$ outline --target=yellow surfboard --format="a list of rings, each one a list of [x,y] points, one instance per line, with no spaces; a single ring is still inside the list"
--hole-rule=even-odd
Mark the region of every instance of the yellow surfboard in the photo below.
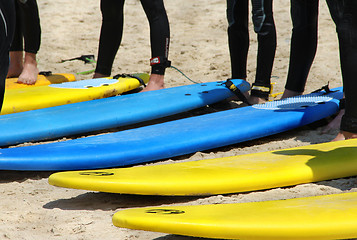
[[[133,74],[134,77],[119,77],[119,79],[101,78],[70,82],[66,82],[58,84],[53,84],[46,86],[41,86],[28,88],[10,89],[5,91],[4,101],[1,114],[7,114],[32,110],[56,106],[102,98],[113,96],[132,90],[141,86],[141,82],[135,77],[141,78],[145,84],[150,79],[148,74],[140,73],[142,74]]]
[[[5,88],[8,89],[13,89],[30,87],[37,86],[41,86],[59,83],[66,82],[74,81],[76,80],[75,75],[66,73],[57,73],[55,74],[50,73],[43,75],[39,75],[35,84],[31,85],[24,84],[20,83],[17,82],[18,78],[7,78]]]
[[[229,157],[169,164],[128,168],[64,172],[56,173],[50,176],[49,183],[55,186],[105,192],[131,194],[156,195],[175,195],[179,196],[196,195],[208,195],[252,191],[293,185],[357,175],[357,139],[318,144],[288,149]]]
[[[116,213],[113,217],[113,222],[115,226],[133,229],[143,230],[199,237],[229,239],[273,240],[307,240],[348,239],[357,237],[357,193],[345,193],[341,194],[273,201],[244,203],[188,206],[153,207],[124,210]]]

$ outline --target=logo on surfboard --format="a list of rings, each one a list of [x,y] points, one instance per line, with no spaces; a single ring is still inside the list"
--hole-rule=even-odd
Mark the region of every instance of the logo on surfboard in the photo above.
[[[111,172],[82,172],[80,173],[79,174],[79,175],[86,176],[111,176],[115,174]]]
[[[161,214],[181,214],[185,213],[185,211],[173,209],[149,209],[151,210],[147,210],[146,213]]]

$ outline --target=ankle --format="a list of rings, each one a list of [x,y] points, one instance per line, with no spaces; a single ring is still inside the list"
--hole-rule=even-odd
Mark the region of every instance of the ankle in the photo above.
[[[302,95],[303,92],[298,92],[286,89],[285,89],[283,94],[281,98],[282,99],[290,97],[298,96]]]
[[[164,81],[164,75],[155,74],[151,74],[149,81],[146,87],[142,92],[156,90],[163,89],[165,88]]]
[[[109,75],[101,74],[102,73],[97,73],[95,72],[93,76],[93,78],[102,78],[109,77]]]
[[[24,63],[24,64],[28,64],[32,65],[37,66],[36,54],[32,53],[25,52]]]

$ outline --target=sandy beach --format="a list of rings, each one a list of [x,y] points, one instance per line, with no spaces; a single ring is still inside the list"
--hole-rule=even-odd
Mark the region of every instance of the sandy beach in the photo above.
[[[32,172],[0,171],[0,239],[63,239],[76,240],[99,239],[141,240],[192,240],[197,238],[117,228],[112,223],[112,215],[120,210],[137,207],[210,204],[215,203],[234,203],[286,199],[357,191],[357,178],[346,178],[262,191],[203,197],[171,197],[124,195],[58,188],[48,184],[48,178],[52,172]],[[171,33],[171,40],[169,58],[174,66],[182,71],[193,80],[199,82],[224,80],[230,77],[230,65],[227,38],[226,2],[222,0],[184,0],[178,1],[166,0],[165,4],[170,23]],[[99,1],[39,0],[42,34],[42,42],[38,57],[38,64],[40,71],[75,73],[94,69],[96,65],[75,61],[59,63],[63,60],[87,54],[97,55],[98,42],[101,23],[101,14],[99,8]],[[125,4],[125,24],[123,40],[113,67],[113,74],[122,73],[149,72],[150,47],[148,22],[139,0],[128,0]],[[322,134],[322,127],[304,127],[284,133],[252,141],[179,157],[155,163],[190,161],[268,151],[331,141],[338,131]],[[307,82],[306,93],[311,92],[329,83],[331,87],[337,87],[342,85],[337,38],[334,25],[331,19],[325,1],[320,1],[319,44],[317,54]],[[275,93],[283,91],[288,70],[291,28],[289,0],[274,0],[274,10],[278,39],[278,44],[272,77]],[[255,75],[257,40],[251,26],[251,42],[248,60],[248,82],[253,83]],[[173,87],[192,83],[173,69],[167,69],[165,79],[166,87]],[[91,75],[76,75],[77,79],[92,79]]]

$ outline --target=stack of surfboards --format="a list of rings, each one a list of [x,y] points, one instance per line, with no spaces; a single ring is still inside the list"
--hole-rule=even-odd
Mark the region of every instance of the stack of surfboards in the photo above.
[[[341,89],[336,89],[336,92],[325,93],[321,92],[283,100],[218,112],[166,122],[118,132],[53,143],[22,147],[2,149],[0,156],[0,169],[7,170],[39,170],[45,171],[95,169],[124,166],[158,160],[224,146],[258,138],[282,132],[305,125],[329,116],[337,112],[339,107],[339,100],[343,95]],[[164,90],[140,93],[135,96],[167,95],[166,100],[157,102],[153,105],[144,106],[145,102],[140,102],[141,109],[136,117],[141,118],[140,114],[144,114],[147,110],[151,114],[156,107],[162,105],[171,107],[170,96],[165,94]],[[178,100],[183,102],[191,98],[185,92]],[[199,92],[198,97],[204,100],[207,93]],[[122,115],[131,118],[131,113],[130,109]],[[213,89],[212,93],[221,92]],[[93,118],[102,117],[97,114]],[[82,126],[86,126],[85,120]]]
[[[0,116],[2,131],[0,138],[0,146],[9,145],[26,142],[45,140],[100,130],[142,122],[180,113],[221,101],[225,99],[233,96],[233,92],[226,88],[223,82],[209,82],[205,83],[169,88],[158,91],[153,91],[101,99],[70,104],[54,107]],[[243,91],[248,91],[250,87],[246,81],[236,79],[231,81]],[[130,88],[138,86],[138,81],[128,78],[120,84],[130,83]],[[97,82],[102,83],[102,78]],[[62,90],[56,85],[58,90]]]
[[[289,149],[231,157],[171,164],[115,169],[103,169],[56,173],[50,176],[49,183],[56,186],[105,192],[135,194],[182,196],[209,195],[253,191],[357,175],[357,139],[337,142],[325,143]],[[120,211],[113,216],[113,222],[115,226],[141,230],[154,231],[191,236],[227,239],[343,239],[357,237],[357,193],[347,193],[334,195],[275,201],[251,203],[205,205],[197,206],[184,206],[132,209]],[[326,106],[328,102],[333,103],[333,108],[337,108],[336,101],[326,100],[318,102],[308,101],[303,104],[284,104],[285,109],[276,107],[275,111],[288,112],[299,111],[304,112],[309,108],[319,106]],[[267,106],[255,106],[255,109],[263,109]],[[304,104],[310,102],[309,106]]]
[[[50,176],[49,183],[55,186],[115,193],[181,196],[201,196],[252,191],[351,176],[357,174],[357,140],[351,140],[313,145],[289,149],[230,157],[172,164],[112,169],[102,169],[108,167],[124,166],[156,160],[214,148],[271,135],[305,125],[337,113],[339,101],[343,95],[341,87],[331,92],[319,92],[298,97],[214,113],[103,135],[35,146],[9,148],[0,150],[0,170],[78,170],[82,171],[59,172]],[[357,237],[357,192],[325,196],[297,199],[250,203],[130,209],[118,212],[113,217],[114,226],[200,237],[232,239],[337,239]],[[159,118],[210,104],[232,96],[231,92],[225,88],[221,82],[211,84],[202,84],[124,96],[112,98],[113,102],[100,103],[103,99],[85,103],[72,104],[74,113],[91,109],[106,109],[95,116],[99,121],[90,120],[88,125],[71,132],[68,126],[56,133],[52,137],[85,132],[92,128],[101,129],[98,125],[107,118],[109,123],[102,128],[125,125]],[[57,120],[62,124],[68,120],[68,116],[61,116],[68,109],[60,107],[49,108],[53,113],[39,112],[40,120],[44,115],[60,116]],[[115,122],[113,114],[100,118],[115,107],[109,104],[118,104],[116,109],[125,119]],[[26,141],[45,139],[51,134],[47,133],[33,139],[27,137],[7,143],[3,141],[3,145]],[[236,83],[243,92],[250,88],[242,80]],[[79,121],[95,113],[90,112],[73,117]],[[18,116],[21,120],[23,112],[1,116]],[[58,126],[52,126],[49,131],[55,131]],[[6,120],[2,122],[16,121],[10,118]],[[53,118],[46,121],[52,123]]]
[[[353,176],[357,174],[357,139],[319,144],[289,149],[231,157],[171,164],[115,169],[67,172],[56,173],[50,176],[49,183],[55,186],[105,192],[135,194],[186,196],[209,195],[252,191],[344,177]],[[333,195],[274,201],[230,204],[217,204],[211,205],[138,208],[120,211],[113,216],[114,226],[143,230],[200,237],[227,239],[345,239],[357,237],[357,193],[345,193]]]

